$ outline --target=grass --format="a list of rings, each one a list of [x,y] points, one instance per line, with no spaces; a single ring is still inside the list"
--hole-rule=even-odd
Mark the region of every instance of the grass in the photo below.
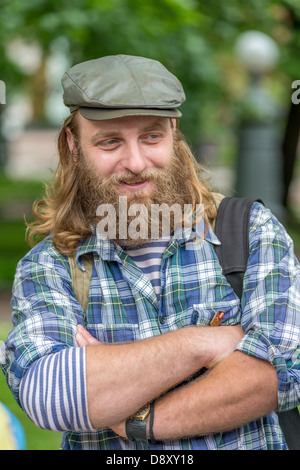
[[[9,220],[3,221],[2,219],[1,223],[0,246],[0,257],[1,261],[0,266],[0,288],[5,289],[11,286],[18,261],[25,255],[29,248],[25,240],[25,225],[23,221],[17,220]]]
[[[4,175],[0,173],[0,261],[0,290],[10,289],[14,276],[17,263],[28,251],[29,247],[25,239],[25,233],[26,227],[24,217],[30,219],[32,203],[43,194],[43,183],[32,181],[18,181],[11,180]]]

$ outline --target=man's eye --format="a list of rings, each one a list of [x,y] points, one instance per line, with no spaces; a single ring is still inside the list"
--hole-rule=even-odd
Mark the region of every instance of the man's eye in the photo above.
[[[107,139],[109,140],[102,141],[98,143],[98,146],[104,148],[108,148],[117,146],[119,141],[116,139]]]
[[[159,140],[160,136],[159,134],[149,134],[149,135],[145,137],[145,141],[146,140],[150,142],[155,142]]]

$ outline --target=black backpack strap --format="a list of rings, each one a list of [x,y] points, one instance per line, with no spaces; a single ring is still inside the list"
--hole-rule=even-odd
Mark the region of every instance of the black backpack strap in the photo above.
[[[239,298],[241,298],[243,290],[243,279],[246,268],[249,255],[249,218],[251,209],[254,202],[263,202],[258,199],[239,198],[229,197],[225,197],[220,203],[215,224],[215,233],[222,245],[215,246],[215,250],[221,265],[223,273]]]
[[[300,450],[300,416],[298,408],[295,408],[290,410],[278,413],[279,423],[283,432],[286,442],[288,446],[289,450]]]
[[[225,276],[239,298],[241,298],[243,291],[243,280],[249,256],[249,218],[251,209],[254,202],[263,202],[257,199],[225,197],[221,202],[219,206],[214,231],[221,243],[222,244],[215,247],[216,253]],[[279,422],[287,443],[289,450],[300,450],[300,415],[297,407],[294,409],[278,413]]]

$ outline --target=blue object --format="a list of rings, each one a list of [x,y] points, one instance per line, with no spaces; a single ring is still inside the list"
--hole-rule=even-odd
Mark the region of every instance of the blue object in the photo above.
[[[9,446],[9,450],[25,450],[26,446],[26,441],[25,434],[23,428],[21,424],[15,415],[2,403],[0,403],[0,450],[6,450]]]

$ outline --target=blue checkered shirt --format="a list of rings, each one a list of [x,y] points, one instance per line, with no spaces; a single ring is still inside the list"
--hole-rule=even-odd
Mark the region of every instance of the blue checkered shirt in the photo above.
[[[221,325],[241,324],[245,334],[237,349],[245,353],[269,361],[275,367],[278,377],[278,395],[279,411],[294,408],[300,402],[300,362],[299,358],[300,318],[300,277],[299,265],[294,255],[292,241],[284,229],[270,212],[256,202],[252,209],[250,221],[250,256],[244,280],[244,292],[241,303],[223,275],[213,247],[220,243],[211,228],[203,241],[197,229],[184,231],[181,237],[171,240],[162,258],[161,273],[161,291],[158,299],[149,279],[121,248],[108,241],[92,236],[82,242],[77,251],[77,261],[83,270],[82,255],[93,251],[94,261],[88,307],[86,315],[76,298],[72,286],[68,258],[56,251],[50,236],[31,250],[18,264],[14,285],[12,302],[14,327],[6,343],[6,362],[2,367],[14,397],[20,404],[20,382],[42,358],[73,351],[72,362],[77,371],[75,375],[78,400],[75,406],[82,408],[78,423],[70,430],[63,430],[62,449],[163,449],[167,450],[242,449],[285,449],[286,445],[275,412],[232,431],[206,436],[153,444],[132,443],[118,436],[110,429],[90,430],[89,426],[85,388],[84,348],[77,347],[75,337],[77,323],[84,325],[93,336],[104,342],[136,341],[190,325],[209,325],[218,309],[225,312]]]

